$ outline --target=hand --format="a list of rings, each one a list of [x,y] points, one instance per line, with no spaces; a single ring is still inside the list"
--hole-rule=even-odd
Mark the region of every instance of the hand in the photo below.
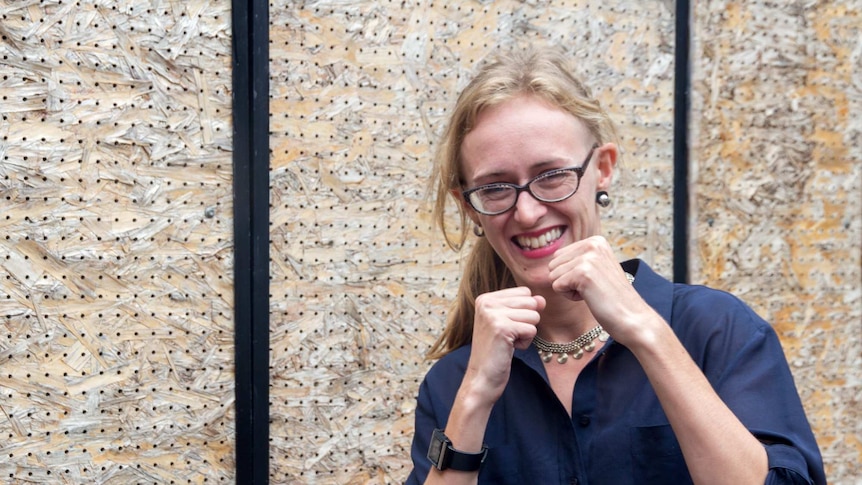
[[[644,332],[649,329],[643,323],[655,321],[653,317],[658,316],[640,296],[629,282],[606,239],[600,236],[594,236],[571,244],[558,250],[549,264],[550,274],[554,291],[575,301],[584,300],[593,316],[616,341],[626,345],[645,337]]]
[[[536,327],[540,319],[540,312],[545,308],[545,300],[542,296],[532,295],[530,289],[525,287],[516,287],[483,294],[476,298],[471,354],[465,379],[470,379],[471,386],[485,402],[493,403],[500,397],[508,381],[514,349],[526,349],[530,344],[537,331]]]

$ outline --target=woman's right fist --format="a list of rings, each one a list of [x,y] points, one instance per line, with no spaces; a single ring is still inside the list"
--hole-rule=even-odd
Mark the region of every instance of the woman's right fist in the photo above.
[[[526,349],[530,344],[537,331],[536,326],[540,320],[540,313],[545,307],[545,299],[541,296],[533,295],[528,287],[516,287],[483,294],[476,298],[471,354],[465,379],[472,379],[476,390],[489,399],[495,401],[502,393],[508,381],[514,349]]]

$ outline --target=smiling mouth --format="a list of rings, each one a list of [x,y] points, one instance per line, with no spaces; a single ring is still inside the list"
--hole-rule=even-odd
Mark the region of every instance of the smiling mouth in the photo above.
[[[537,237],[517,236],[514,239],[516,244],[523,249],[535,250],[545,247],[551,244],[562,236],[562,228],[556,227]]]

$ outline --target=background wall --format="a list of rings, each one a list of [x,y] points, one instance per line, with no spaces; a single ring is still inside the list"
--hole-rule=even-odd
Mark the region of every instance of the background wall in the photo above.
[[[230,483],[233,479],[233,337],[230,17],[229,2],[54,1],[0,2],[0,112],[0,437],[0,480],[4,483]]]
[[[233,268],[229,3],[225,0],[173,2],[43,0],[39,2],[0,2],[0,112],[0,438],[0,480],[12,483],[234,483]],[[563,44],[582,65],[583,76],[611,111],[623,135],[624,169],[604,226],[622,258],[642,257],[668,277],[671,271],[673,1],[334,2],[271,2],[271,266],[270,477],[272,483],[400,483],[408,473],[415,391],[429,364],[422,356],[440,331],[460,273],[460,260],[433,233],[423,198],[432,152],[457,93],[485,54],[523,38]],[[862,200],[859,121],[860,5],[855,1],[775,2],[699,2],[693,6],[692,97],[692,280],[738,293],[771,321],[779,332],[824,455],[830,484],[859,483],[862,450],[859,414],[862,307]]]

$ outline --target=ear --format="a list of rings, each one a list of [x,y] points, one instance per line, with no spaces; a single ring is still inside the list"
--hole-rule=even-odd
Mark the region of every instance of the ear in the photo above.
[[[462,192],[456,189],[450,189],[450,193],[460,206],[462,211],[471,219],[474,224],[481,226],[478,218],[478,214],[473,209],[466,201],[463,197]]]
[[[612,183],[613,174],[618,158],[618,150],[615,144],[609,142],[599,147],[599,151],[597,165],[599,172],[599,178],[597,184],[597,190],[609,190]]]

